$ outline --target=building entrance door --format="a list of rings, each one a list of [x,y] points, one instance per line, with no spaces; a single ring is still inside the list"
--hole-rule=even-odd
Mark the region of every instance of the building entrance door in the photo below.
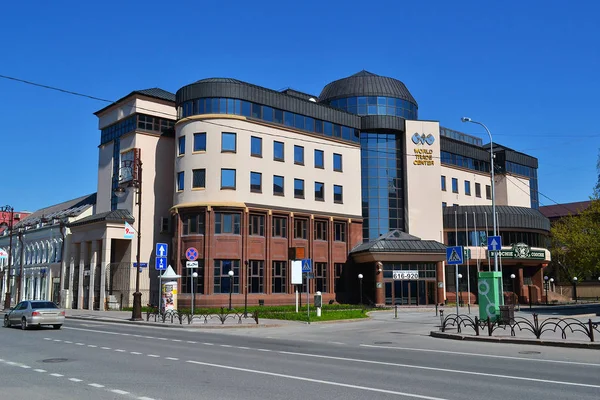
[[[385,282],[385,297],[387,305],[420,305],[435,304],[435,281],[413,280],[390,280]]]

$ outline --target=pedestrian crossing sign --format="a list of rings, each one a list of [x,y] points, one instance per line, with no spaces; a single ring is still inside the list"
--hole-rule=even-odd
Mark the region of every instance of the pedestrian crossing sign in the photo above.
[[[447,247],[446,252],[446,256],[447,254],[446,260],[447,264],[452,265],[464,264],[463,263],[463,254],[464,256],[463,247],[461,246],[454,246],[450,247]]]

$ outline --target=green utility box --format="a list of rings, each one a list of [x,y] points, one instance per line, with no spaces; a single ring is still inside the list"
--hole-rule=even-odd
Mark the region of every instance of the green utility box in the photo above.
[[[500,316],[500,311],[502,292],[502,272],[478,272],[478,292],[479,314],[479,318],[486,321],[488,317],[493,321],[497,320]]]

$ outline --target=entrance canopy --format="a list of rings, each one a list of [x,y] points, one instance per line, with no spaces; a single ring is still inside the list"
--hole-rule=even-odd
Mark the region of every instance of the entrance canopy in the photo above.
[[[446,245],[433,240],[421,240],[420,238],[398,230],[393,230],[372,241],[358,245],[349,253],[356,263],[364,263],[380,261],[385,262],[434,262],[445,261],[446,257]]]

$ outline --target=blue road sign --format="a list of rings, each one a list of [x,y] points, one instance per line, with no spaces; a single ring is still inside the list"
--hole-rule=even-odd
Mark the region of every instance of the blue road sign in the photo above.
[[[167,268],[167,261],[166,257],[156,257],[156,262],[155,269],[158,270],[166,270]]]
[[[453,246],[451,247],[447,247],[446,252],[446,256],[447,254],[446,260],[447,264],[452,265],[463,264],[463,254],[464,256],[463,247],[461,246]]]
[[[489,236],[487,242],[488,247],[488,251],[497,251],[501,250],[502,245],[501,242],[501,236]]]
[[[311,273],[312,271],[312,266],[311,259],[302,259],[302,273]]]
[[[192,247],[191,247],[186,250],[186,256],[187,260],[192,261],[193,261],[197,260],[198,256],[198,251],[196,248]]]
[[[167,257],[168,255],[168,245],[164,243],[157,243],[156,246],[156,256],[159,257]]]
[[[146,268],[148,267],[148,263],[144,262],[143,262],[141,263],[140,264],[140,268]],[[134,262],[134,267],[137,267],[138,266],[137,262]]]

